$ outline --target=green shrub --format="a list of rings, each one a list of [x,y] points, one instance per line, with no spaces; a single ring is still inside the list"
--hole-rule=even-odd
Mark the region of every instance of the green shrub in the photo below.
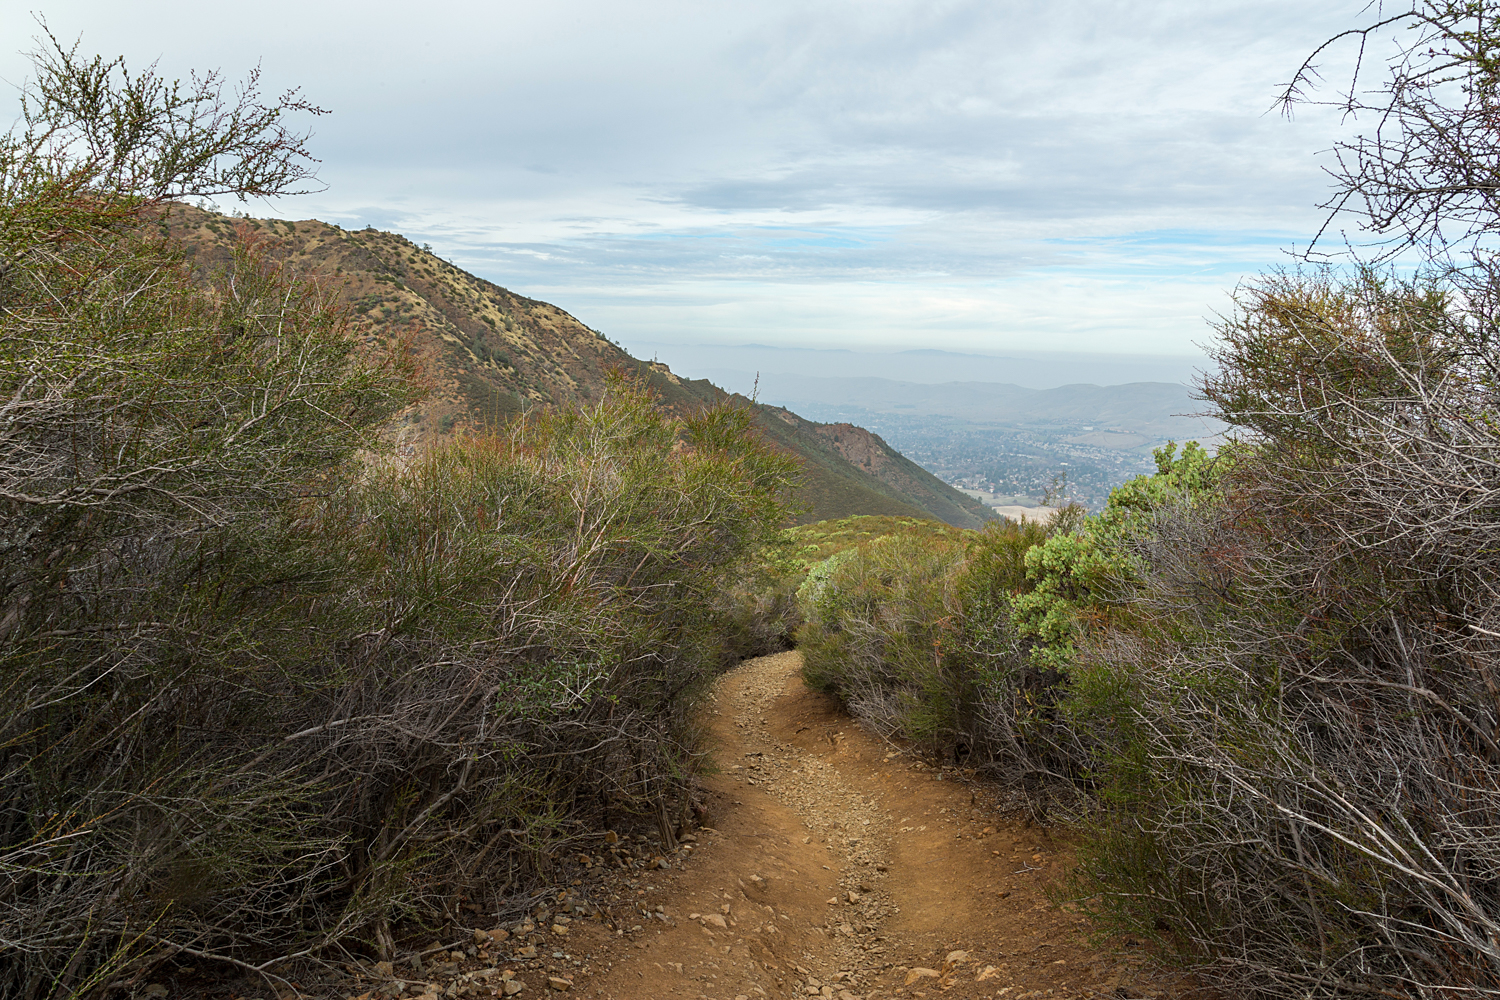
[[[0,595],[0,695],[0,863],[8,875],[0,899],[0,994],[32,998],[98,995],[138,980],[171,955],[235,963],[275,979],[296,956],[394,955],[405,934],[427,942],[469,896],[491,913],[518,909],[555,870],[557,851],[582,831],[632,820],[652,824],[669,844],[686,803],[688,713],[724,654],[712,598],[785,518],[793,465],[758,441],[746,411],[719,407],[675,420],[624,381],[588,413],[537,413],[499,437],[463,437],[406,467],[381,459],[385,421],[416,400],[407,359],[366,357],[333,302],[279,268],[248,228],[239,230],[229,271],[197,287],[179,249],[162,241],[153,214],[164,198],[188,192],[267,194],[294,180],[300,147],[249,90],[233,116],[210,93],[173,91],[157,78],[61,52],[45,63],[25,132],[0,139],[0,258],[7,262],[0,313]],[[77,161],[56,154],[94,121],[67,103],[86,91],[121,128],[92,133],[99,141],[141,143]]]
[[[1076,657],[1076,642],[1091,628],[1125,612],[1140,576],[1140,567],[1132,555],[1131,542],[1150,533],[1156,509],[1179,498],[1211,495],[1229,458],[1211,456],[1196,441],[1189,442],[1178,457],[1175,441],[1153,451],[1157,466],[1156,474],[1136,477],[1112,491],[1104,510],[1094,518],[1081,518],[1081,509],[1071,505],[1054,516],[1049,539],[1024,554],[1026,586],[1017,588],[1010,604],[1016,632],[1030,643],[1030,655],[1038,667],[1063,672]]]
[[[189,939],[202,954],[256,963],[335,945],[389,957],[392,937],[445,922],[450,899],[467,894],[493,913],[552,873],[548,856],[576,829],[643,818],[670,843],[685,804],[691,705],[725,655],[714,602],[736,560],[762,541],[782,518],[789,465],[754,442],[743,414],[715,410],[674,424],[645,395],[621,387],[590,414],[541,414],[502,439],[463,438],[408,469],[370,469],[320,503],[256,504],[188,550],[156,552],[138,540],[118,597],[106,603],[97,558],[90,585],[111,627],[69,610],[70,641],[55,638],[61,606],[41,590],[29,605],[38,619],[5,637],[6,679],[14,710],[3,726],[6,801],[28,818],[6,832],[6,856],[34,872],[28,886],[5,903],[17,926],[45,928],[48,938],[0,964],[13,983],[49,979],[71,963],[83,978],[147,967]],[[82,849],[59,857],[48,848],[61,835]]]
[[[1098,780],[1097,739],[1078,723],[1086,716],[1121,706],[1090,687],[1073,684],[1079,645],[1116,620],[1128,619],[1140,569],[1126,542],[1149,533],[1157,505],[1172,497],[1204,495],[1225,465],[1192,442],[1179,457],[1173,444],[1157,451],[1158,473],[1120,486],[1102,515],[1084,520],[1078,508],[1063,509],[1047,523],[999,521],[978,532],[899,532],[859,543],[813,565],[797,593],[806,622],[797,635],[809,682],[839,695],[854,713],[886,733],[915,739],[1026,790],[1039,813],[1058,801],[1083,809]]]
[[[1098,627],[1077,634],[1065,717],[1093,765],[1100,808],[1081,854],[1073,892],[1106,928],[1138,934],[1241,997],[1486,996],[1500,987],[1496,830],[1500,828],[1500,755],[1497,751],[1495,561],[1497,479],[1489,456],[1500,451],[1495,431],[1493,318],[1473,309],[1474,291],[1434,298],[1432,284],[1368,275],[1278,275],[1242,292],[1242,309],[1223,322],[1219,372],[1206,382],[1207,395],[1250,439],[1203,489],[1143,496],[1144,529],[1120,535],[1130,572],[1130,591],[1109,594]]]
[[[796,639],[805,659],[804,673],[810,685],[835,692],[856,714],[886,734],[902,733],[914,739],[950,744],[959,731],[959,717],[967,701],[965,672],[948,662],[953,639],[954,581],[963,543],[896,533],[843,551],[813,569],[799,592],[805,622]]]
[[[815,579],[827,574],[829,557],[861,543],[895,531],[947,537],[955,530],[937,521],[879,516],[857,516],[783,529],[750,558],[738,577],[720,594],[715,606],[723,618],[726,655],[731,660],[777,652],[791,647],[803,622],[798,593],[807,586],[810,571]]]

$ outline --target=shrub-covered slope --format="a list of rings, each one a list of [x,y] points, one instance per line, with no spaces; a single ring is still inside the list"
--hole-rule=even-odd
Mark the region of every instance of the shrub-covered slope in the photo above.
[[[783,408],[760,406],[758,425],[767,436],[803,459],[806,479],[801,497],[811,508],[800,516],[798,524],[858,515],[923,516],[941,520],[956,527],[975,528],[995,517],[987,507],[942,482],[890,447],[880,437],[852,424],[821,424],[803,418]]]
[[[794,463],[753,432],[746,409],[723,405],[675,418],[622,378],[589,407],[546,409],[496,435],[457,436],[403,462],[380,461],[378,428],[413,395],[406,369],[353,349],[339,309],[245,245],[206,289],[179,267],[176,247],[135,231],[75,222],[64,253],[39,253],[25,226],[4,227],[3,249],[21,259],[0,324],[0,377],[9,403],[0,444],[0,694],[0,858],[12,876],[0,898],[0,996],[94,996],[181,953],[275,976],[296,956],[388,958],[469,913],[519,912],[577,856],[561,852],[620,824],[653,826],[668,846],[689,812],[694,697],[729,655],[716,601],[735,578],[738,561],[783,523]],[[67,208],[44,191],[7,209],[57,225]]]
[[[867,720],[966,758],[1026,791],[1039,815],[1064,809],[1088,827],[1069,893],[1107,929],[1145,938],[1234,997],[1491,996],[1500,990],[1500,851],[1500,725],[1495,587],[1500,496],[1496,328],[1472,286],[1365,274],[1351,279],[1278,275],[1242,289],[1239,310],[1220,324],[1219,370],[1202,391],[1243,438],[1211,457],[1199,447],[1159,449],[1157,473],[1120,486],[1096,518],[1065,510],[1049,524],[993,527],[962,540],[911,535],[872,540],[833,559],[799,591],[808,679],[834,691]]]
[[[457,428],[494,425],[531,408],[583,404],[599,399],[610,371],[621,368],[641,374],[669,412],[680,414],[725,400],[727,394],[708,381],[681,379],[661,363],[640,361],[556,306],[518,295],[468,273],[397,234],[371,229],[348,231],[314,220],[293,222],[226,217],[186,206],[175,206],[161,225],[186,244],[196,264],[204,272],[227,261],[238,228],[276,242],[275,252],[301,272],[316,276],[355,311],[359,336],[371,347],[405,341],[419,356],[431,388],[426,401],[404,413],[398,433],[411,452]],[[802,460],[805,478],[798,500],[808,508],[799,518],[806,521],[863,514],[926,516],[971,528],[994,516],[986,508],[910,462],[874,435],[849,425],[820,425],[779,409],[756,405],[756,424],[777,446]]]

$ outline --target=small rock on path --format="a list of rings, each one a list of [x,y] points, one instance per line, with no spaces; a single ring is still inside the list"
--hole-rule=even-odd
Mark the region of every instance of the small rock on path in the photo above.
[[[1068,842],[998,807],[987,790],[951,770],[937,769],[865,732],[832,701],[801,682],[801,654],[790,652],[746,662],[720,679],[706,708],[719,771],[706,779],[711,825],[686,869],[640,895],[671,918],[620,948],[610,967],[577,986],[576,993],[613,999],[749,1000],[806,997],[870,1000],[941,995],[952,999],[1169,995],[1166,984],[1152,978],[1142,955],[1102,953],[1085,945],[1081,918],[1046,901],[1045,887],[1072,863]]]

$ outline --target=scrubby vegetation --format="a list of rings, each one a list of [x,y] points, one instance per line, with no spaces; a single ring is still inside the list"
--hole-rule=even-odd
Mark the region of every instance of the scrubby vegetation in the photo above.
[[[675,420],[623,377],[588,410],[535,414],[492,437],[464,437],[405,466],[383,455],[381,427],[418,393],[402,355],[363,355],[330,296],[276,264],[266,245],[242,228],[233,260],[205,288],[153,221],[162,204],[191,194],[276,194],[303,177],[301,142],[280,124],[297,102],[260,105],[252,83],[227,103],[214,79],[185,90],[59,48],[40,58],[25,129],[0,141],[0,683],[7,709],[0,720],[0,995],[31,998],[91,995],[137,982],[163,957],[195,956],[271,975],[295,958],[390,957],[406,936],[453,924],[463,904],[493,915],[524,907],[569,842],[619,824],[650,823],[670,845],[688,806],[690,707],[726,655],[715,601],[734,565],[785,521],[794,465],[761,443],[745,410],[719,406]]]
[[[1351,283],[1276,278],[1246,292],[1243,311],[1223,326],[1222,370],[1204,390],[1250,443],[1222,468],[1217,488],[1153,506],[1150,530],[1122,549],[1134,569],[1117,621],[1090,630],[1074,660],[1078,728],[1093,735],[1104,811],[1078,880],[1108,923],[1149,935],[1194,961],[1208,963],[1243,988],[1275,996],[1494,990],[1500,980],[1493,944],[1500,901],[1492,874],[1500,804],[1495,738],[1497,721],[1493,536],[1496,502],[1492,321],[1433,289],[1364,277]]]
[[[879,726],[934,745],[1028,791],[1040,812],[1062,806],[1089,831],[1071,892],[1107,931],[1129,931],[1245,996],[1474,995],[1498,988],[1500,777],[1496,578],[1499,449],[1494,321],[1450,290],[1366,274],[1347,280],[1324,274],[1275,276],[1243,291],[1240,311],[1221,326],[1220,370],[1202,389],[1221,414],[1244,432],[1239,445],[1213,458],[1194,448],[1158,452],[1159,472],[1116,489],[1105,512],[1084,522],[990,529],[968,540],[889,538],[863,544],[803,591],[808,675]]]
[[[754,433],[749,410],[718,406],[674,418],[623,376],[586,409],[533,412],[490,436],[463,436],[406,464],[385,452],[381,430],[420,393],[402,352],[364,354],[330,295],[280,266],[266,242],[242,225],[231,261],[204,286],[156,223],[161,206],[183,196],[285,192],[306,177],[301,140],[281,124],[298,100],[261,105],[252,84],[227,103],[212,78],[183,90],[59,48],[40,58],[22,129],[0,140],[0,793],[0,993],[31,998],[98,994],[134,982],[167,956],[194,955],[270,976],[297,957],[391,956],[405,937],[456,923],[462,906],[503,914],[554,873],[560,850],[614,824],[649,823],[670,844],[689,804],[693,698],[724,661],[799,641],[811,682],[836,693],[875,727],[971,765],[1025,793],[1039,819],[1067,816],[1087,833],[1068,892],[1108,932],[1142,936],[1228,995],[1289,998],[1484,996],[1500,993],[1500,343],[1491,182],[1495,40],[1483,5],[1428,4],[1407,15],[1422,39],[1398,62],[1386,112],[1406,147],[1352,145],[1344,178],[1375,230],[1403,247],[1441,247],[1420,270],[1306,268],[1250,281],[1217,331],[1217,371],[1198,388],[1238,438],[1214,455],[1192,444],[1158,450],[1155,471],[1114,490],[1104,510],[964,531],[907,517],[849,519],[785,530],[795,467]],[[1445,220],[1466,228],[1466,248],[1445,239]]]
[[[1500,329],[1496,329],[1494,233],[1493,170],[1494,33],[1488,4],[1422,3],[1394,18],[1421,37],[1396,60],[1380,106],[1384,132],[1344,147],[1341,207],[1362,204],[1381,251],[1435,250],[1414,273],[1353,263],[1272,274],[1246,284],[1217,330],[1216,370],[1198,388],[1215,415],[1236,429],[1236,442],[1213,457],[1194,447],[1158,451],[1158,471],[1115,490],[1098,517],[1062,516],[1045,527],[992,529],[966,541],[889,539],[866,543],[803,592],[808,673],[877,724],[933,744],[1027,791],[1039,812],[1065,810],[1087,833],[1068,894],[1094,916],[1102,933],[1130,932],[1235,997],[1492,996],[1500,992],[1500,594]],[[1367,111],[1368,91],[1347,99]]]
[[[1015,733],[1004,693],[1019,682],[1033,686],[1040,673],[1029,664],[1012,617],[1012,597],[1027,590],[1026,558],[1048,538],[1047,526],[1030,520],[997,522],[978,532],[953,530],[889,532],[840,551],[810,569],[797,591],[803,623],[796,636],[810,684],[838,694],[858,716],[881,732],[924,742],[934,751],[1008,777]]]
[[[716,597],[716,609],[721,618],[721,638],[734,659],[775,653],[790,648],[804,619],[796,597],[800,587],[805,587],[810,574],[815,577],[824,576],[842,553],[866,541],[896,534],[955,536],[963,533],[941,522],[919,518],[876,515],[860,515],[785,528],[761,546],[740,566],[739,573]]]

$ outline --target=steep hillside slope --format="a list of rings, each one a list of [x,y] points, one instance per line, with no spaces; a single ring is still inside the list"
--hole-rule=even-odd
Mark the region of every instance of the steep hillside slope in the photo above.
[[[427,401],[407,414],[398,430],[403,450],[412,451],[458,428],[494,425],[537,406],[586,404],[603,393],[609,371],[622,368],[645,378],[667,408],[679,411],[717,402],[727,395],[708,381],[680,379],[664,365],[640,361],[556,306],[518,295],[468,273],[397,234],[371,229],[350,232],[316,220],[294,222],[230,218],[187,206],[175,206],[160,225],[185,243],[195,266],[208,271],[229,261],[231,242],[240,235],[275,241],[276,252],[302,272],[316,277],[353,309],[359,334],[370,344],[406,341],[422,358],[433,389]],[[806,477],[800,496],[808,508],[799,521],[871,514],[931,517],[968,528],[994,516],[984,507],[909,462],[879,438],[851,425],[822,425],[745,400],[757,408],[757,423],[772,441],[803,459]]]
[[[890,447],[881,437],[849,423],[824,424],[804,419],[787,409],[761,405],[762,426],[769,436],[804,458],[809,478],[804,490],[815,509],[845,509],[857,502],[870,513],[901,515],[915,510],[958,527],[975,528],[995,515],[968,496],[958,492]],[[879,493],[890,506],[876,503],[866,492]],[[824,519],[809,513],[799,523]]]

